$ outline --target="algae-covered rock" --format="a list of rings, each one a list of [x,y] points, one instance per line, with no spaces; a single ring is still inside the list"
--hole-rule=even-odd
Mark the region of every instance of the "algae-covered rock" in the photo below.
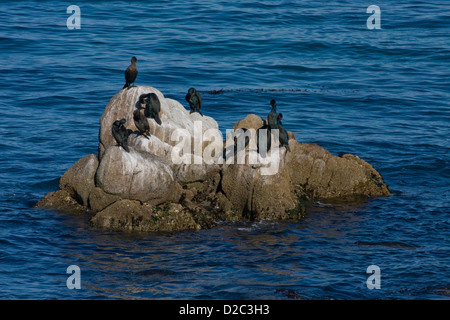
[[[191,214],[185,210],[180,206],[169,206],[164,210],[158,207],[155,207],[148,204],[142,204],[138,201],[130,200],[127,199],[118,201],[99,212],[92,218],[91,222],[94,226],[117,231],[131,231],[162,232],[167,231],[172,232],[186,230],[197,230],[201,228],[195,221]]]
[[[58,191],[51,192],[47,194],[41,199],[38,202],[34,207],[40,208],[55,209],[62,212],[74,214],[81,214],[85,212],[86,208],[78,203],[66,190],[56,190]]]

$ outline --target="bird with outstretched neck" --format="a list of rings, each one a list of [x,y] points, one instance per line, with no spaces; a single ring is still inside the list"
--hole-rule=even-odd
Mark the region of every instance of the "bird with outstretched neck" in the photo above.
[[[271,129],[276,129],[278,116],[276,109],[276,102],[273,98],[270,102],[270,104],[272,107],[272,108],[267,117],[267,124],[270,130]]]

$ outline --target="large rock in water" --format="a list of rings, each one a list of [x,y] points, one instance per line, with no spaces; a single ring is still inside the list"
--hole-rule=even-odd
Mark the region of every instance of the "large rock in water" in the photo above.
[[[233,129],[245,128],[252,132],[252,141],[238,151],[228,144],[234,143],[234,135],[228,135],[224,143],[216,121],[210,117],[190,112],[176,100],[166,98],[154,87],[138,86],[122,90],[110,100],[100,120],[98,155],[89,155],[76,162],[60,179],[60,190],[48,194],[36,205],[76,213],[89,211],[92,215],[91,221],[94,226],[116,230],[163,231],[196,230],[214,225],[215,221],[227,219],[298,219],[303,209],[301,199],[350,199],[356,196],[389,196],[389,189],[378,172],[365,161],[354,155],[335,156],[316,144],[297,142],[293,133],[288,131],[290,152],[273,140],[271,149],[263,158],[256,150],[254,130],[260,128],[265,121],[258,116],[251,114],[235,123]],[[141,94],[153,92],[159,97],[161,104],[161,126],[149,118],[151,137],[148,139],[137,132],[132,116]],[[111,134],[111,123],[122,118],[126,119],[125,126],[133,131],[128,140],[129,152],[118,146]],[[225,161],[222,156],[234,150],[239,153]]]

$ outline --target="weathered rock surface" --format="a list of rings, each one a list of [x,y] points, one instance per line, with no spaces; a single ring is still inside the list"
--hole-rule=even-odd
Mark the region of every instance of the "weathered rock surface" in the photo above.
[[[315,144],[310,143],[306,144],[290,140],[290,147],[292,151],[286,155],[286,163],[292,184],[296,190],[302,190],[311,197],[324,199],[343,198],[349,198],[355,196],[388,196],[390,192],[381,175],[366,162],[358,157],[353,155],[334,156],[323,148]]]
[[[222,157],[230,152],[229,146],[224,153],[226,145],[235,141],[233,135],[228,135],[224,143],[216,121],[207,116],[191,113],[177,101],[166,98],[154,87],[138,86],[119,92],[110,100],[100,121],[98,154],[85,156],[70,167],[60,180],[60,190],[48,194],[36,205],[68,212],[83,212],[90,211],[93,216],[91,220],[93,226],[115,230],[164,231],[196,230],[212,226],[219,220],[298,219],[304,212],[302,199],[350,199],[356,196],[389,196],[389,189],[378,172],[368,163],[354,155],[335,156],[323,148],[313,143],[299,143],[292,132],[288,132],[290,152],[273,140],[271,149],[264,158],[256,150],[256,145],[253,140],[226,161]],[[149,118],[151,137],[148,139],[137,132],[132,116],[141,94],[155,92],[161,101],[161,126]],[[133,131],[128,140],[129,152],[118,146],[111,134],[112,122],[123,118],[127,120],[125,126]],[[245,118],[234,123],[233,129],[243,128],[257,130],[265,123],[258,115],[250,114]],[[183,159],[190,159],[192,163],[185,163]]]
[[[120,200],[109,206],[95,215],[92,219],[93,226],[120,231],[144,231],[149,232],[193,230],[199,230],[201,226],[197,224],[192,215],[188,212],[180,205],[173,204],[163,209],[146,204],[142,204],[138,201],[128,200]]]
[[[106,208],[110,205],[118,201],[122,200],[121,196],[109,194],[104,191],[100,187],[96,187],[90,192],[89,196],[89,200],[88,198],[89,203],[88,208],[94,213],[98,212]]]
[[[252,129],[257,130],[257,129],[262,127],[264,123],[262,118],[254,114],[249,114],[243,119],[238,121],[234,124],[232,128],[236,130],[240,128]]]
[[[58,191],[51,192],[47,194],[40,200],[38,202],[35,206],[38,208],[42,208],[55,209],[65,213],[78,214],[86,212],[86,207],[81,205],[65,190],[56,190]]]
[[[132,149],[127,153],[123,148],[116,146],[111,146],[106,149],[95,176],[96,186],[100,188],[105,192],[112,195],[116,195],[124,199],[137,200],[143,202],[148,202],[156,205],[168,201],[178,201],[181,187],[177,188],[172,169],[164,160],[150,153],[144,152],[136,152]]]
[[[59,186],[61,190],[67,191],[72,198],[77,200],[81,205],[88,206],[88,198],[90,193],[95,186],[94,181],[94,177],[96,173],[99,162],[96,156],[91,154],[82,158],[69,168],[60,179]]]
[[[270,175],[266,175],[262,174],[261,167],[254,167],[244,164],[235,164],[224,167],[223,176],[221,183],[221,189],[226,197],[230,200],[232,208],[239,214],[252,220],[271,219],[283,219],[296,218],[298,213],[296,210],[299,204],[299,200],[291,186],[287,170],[282,170],[277,173]]]

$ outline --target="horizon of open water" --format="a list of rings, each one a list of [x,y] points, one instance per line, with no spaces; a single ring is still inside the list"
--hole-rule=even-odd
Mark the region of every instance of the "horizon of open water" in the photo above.
[[[450,299],[450,218],[449,191],[450,9],[447,1],[376,1],[381,10],[381,30],[369,30],[366,25],[368,1],[330,1],[323,3],[308,1],[214,1],[189,1],[79,1],[72,3],[53,1],[18,1],[0,2],[0,112],[1,116],[0,201],[0,299],[409,299]],[[99,120],[108,101],[124,85],[124,71],[133,55],[137,57],[139,74],[135,84],[156,86],[162,93],[183,103],[188,87],[195,86],[203,95],[203,113],[215,118],[223,132],[251,112],[264,117],[270,111],[269,100],[276,99],[287,130],[294,131],[297,141],[317,143],[336,155],[340,152],[354,153],[367,161],[381,173],[392,192],[391,197],[370,199],[363,203],[335,206],[318,202],[309,209],[305,218],[295,223],[274,221],[222,224],[209,230],[163,234],[122,234],[90,228],[85,219],[32,208],[46,193],[57,189],[60,176],[79,158],[97,151]],[[81,7],[81,30],[68,30],[66,8],[73,3]],[[78,265],[81,270],[81,289],[69,290],[66,285],[68,265]],[[381,270],[381,289],[368,290],[366,268],[376,264]],[[222,89],[222,94],[210,95],[209,91]]]

